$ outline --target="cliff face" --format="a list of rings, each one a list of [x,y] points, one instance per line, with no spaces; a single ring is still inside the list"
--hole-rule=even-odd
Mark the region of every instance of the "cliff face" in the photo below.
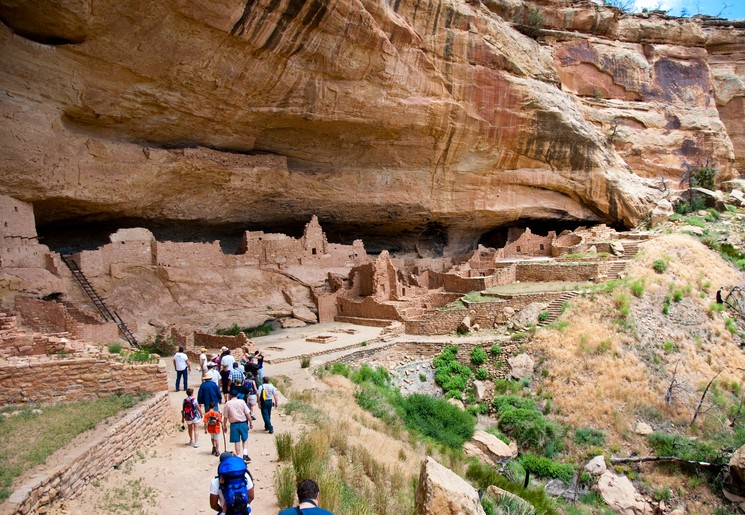
[[[211,222],[292,223],[317,214],[323,223],[389,233],[441,226],[454,250],[474,244],[485,231],[516,220],[539,219],[617,222],[631,226],[643,219],[661,195],[655,187],[662,175],[676,186],[683,161],[716,160],[723,180],[734,175],[745,156],[743,30],[704,26],[700,21],[629,17],[589,3],[490,1],[283,0],[188,2],[178,0],[81,2],[0,0],[0,191],[34,203],[38,221],[130,217]]]

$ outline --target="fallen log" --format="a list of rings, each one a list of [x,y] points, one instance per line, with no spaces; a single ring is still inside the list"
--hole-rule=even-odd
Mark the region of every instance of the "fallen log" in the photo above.
[[[684,459],[671,456],[651,456],[637,457],[621,458],[612,456],[610,460],[612,464],[632,463],[651,462],[676,462],[705,467],[709,467],[711,468],[728,466],[728,463],[712,463],[689,460]]]

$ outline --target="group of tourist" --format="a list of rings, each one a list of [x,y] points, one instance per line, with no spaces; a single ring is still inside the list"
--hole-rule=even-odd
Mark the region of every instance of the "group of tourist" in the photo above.
[[[182,429],[188,426],[189,444],[198,449],[199,425],[202,424],[204,433],[210,435],[211,453],[220,458],[218,473],[210,487],[210,507],[221,513],[250,513],[250,503],[254,497],[253,480],[246,465],[251,462],[247,445],[249,430],[253,429],[255,406],[259,406],[264,424],[264,430],[271,434],[275,432],[270,418],[272,409],[278,405],[277,390],[263,373],[264,356],[260,351],[250,352],[248,347],[243,347],[240,360],[236,361],[231,351],[226,347],[207,358],[207,348],[200,348],[199,367],[202,374],[200,387],[195,398],[193,388],[188,388],[188,374],[191,370],[191,365],[183,347],[179,347],[173,358],[173,364],[176,371],[176,391],[179,392],[182,379],[186,395],[182,407]],[[312,480],[303,480],[298,485],[299,506],[280,513],[303,513],[307,515],[326,515],[331,513],[318,507],[318,485]],[[234,452],[227,451],[220,453],[220,434],[225,438],[229,431],[229,442],[234,444]]]

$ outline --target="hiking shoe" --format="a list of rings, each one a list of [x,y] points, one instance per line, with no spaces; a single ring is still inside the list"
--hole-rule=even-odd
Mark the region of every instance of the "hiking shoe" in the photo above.
[[[250,463],[252,461],[250,457],[247,455],[243,455],[243,459],[246,463]]]
[[[195,448],[199,448],[199,444],[198,443],[194,443],[193,447]]]
[[[186,444],[189,445],[190,445],[190,446],[194,444],[194,441],[190,439],[190,441]]]
[[[274,433],[273,429],[272,429],[268,431],[268,434],[272,434]]]

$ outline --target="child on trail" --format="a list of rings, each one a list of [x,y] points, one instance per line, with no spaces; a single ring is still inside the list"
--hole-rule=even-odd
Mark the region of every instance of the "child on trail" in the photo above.
[[[215,457],[220,455],[219,448],[219,441],[221,432],[222,416],[215,408],[215,404],[210,404],[209,410],[204,417],[204,432],[211,435],[212,453]]]
[[[202,409],[193,396],[193,388],[187,388],[186,393],[187,397],[184,399],[182,407],[182,424],[186,423],[188,427],[188,431],[190,438],[188,445],[193,445],[194,448],[198,448],[198,435],[197,424],[202,421],[203,415]]]

